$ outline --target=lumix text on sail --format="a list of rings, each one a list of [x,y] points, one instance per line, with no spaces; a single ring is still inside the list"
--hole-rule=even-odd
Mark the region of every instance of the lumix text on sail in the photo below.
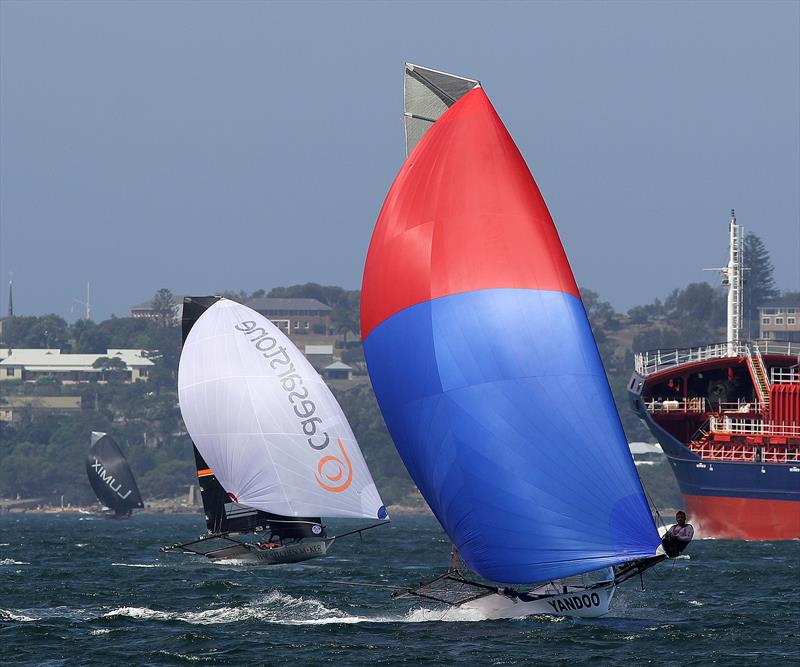
[[[112,474],[106,471],[106,470],[96,457],[94,460],[94,464],[91,464],[91,468],[95,471],[100,479],[109,486],[109,488],[117,494],[120,498],[124,500],[128,498],[132,492],[132,489],[128,489],[124,495],[121,493],[122,483],[116,481]]]

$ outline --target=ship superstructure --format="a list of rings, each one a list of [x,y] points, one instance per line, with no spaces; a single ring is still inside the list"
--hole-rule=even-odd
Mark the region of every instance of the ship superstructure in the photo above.
[[[800,538],[800,343],[774,340],[742,340],[743,231],[732,212],[729,230],[729,265],[719,270],[728,289],[727,341],[699,347],[642,352],[635,356],[635,370],[628,386],[631,405],[661,444],[677,478],[691,520],[704,536],[763,540]]]

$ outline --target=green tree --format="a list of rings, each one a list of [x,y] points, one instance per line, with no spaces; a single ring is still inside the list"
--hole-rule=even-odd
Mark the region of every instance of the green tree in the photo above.
[[[76,353],[89,354],[96,354],[105,353],[109,347],[110,338],[97,324],[90,320],[79,320],[72,325],[70,335],[74,342],[74,349]]]
[[[636,306],[628,310],[627,314],[632,324],[646,324],[664,316],[664,307],[660,299],[656,298],[652,304]]]
[[[102,356],[95,360],[92,367],[102,371],[103,379],[113,382],[123,381],[124,373],[129,370],[127,365],[120,357],[110,357]]]
[[[161,288],[156,293],[153,299],[152,311],[154,320],[160,325],[166,327],[175,325],[176,305],[176,301],[174,296],[170,290],[166,288]]]
[[[347,342],[347,336],[349,332],[358,333],[360,329],[360,291],[347,291],[331,313],[331,320],[335,333],[343,335],[345,343]]]
[[[746,234],[743,245],[743,261],[748,270],[745,273],[744,302],[746,319],[755,320],[758,316],[758,307],[775,298],[780,294],[776,287],[773,275],[774,269],[768,250],[762,240],[754,234]]]
[[[41,348],[64,349],[68,347],[68,342],[70,338],[67,323],[63,318],[54,314],[36,317],[32,316],[19,317],[15,316],[4,328],[4,343],[10,347],[25,348]]]

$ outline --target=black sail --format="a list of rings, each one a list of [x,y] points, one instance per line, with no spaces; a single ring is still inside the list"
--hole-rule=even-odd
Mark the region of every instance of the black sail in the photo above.
[[[193,445],[197,472],[208,531],[213,533],[232,532],[241,533],[263,531],[269,531],[271,535],[281,539],[296,539],[313,536],[320,537],[325,535],[320,517],[287,517],[262,511],[236,503],[229,496],[203,458],[197,448]],[[206,309],[215,303],[219,297],[184,297],[182,316],[182,341],[185,341],[193,325]]]
[[[143,502],[130,467],[118,445],[110,435],[104,433],[92,432],[92,444],[86,462],[87,474],[91,485],[99,501],[104,505],[114,510],[116,515],[129,515],[133,509],[144,507]]]

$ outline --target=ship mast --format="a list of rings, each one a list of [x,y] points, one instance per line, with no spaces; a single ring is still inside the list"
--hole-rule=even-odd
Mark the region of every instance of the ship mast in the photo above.
[[[719,272],[722,277],[722,284],[728,288],[727,311],[727,343],[729,356],[738,356],[741,338],[743,315],[743,286],[744,282],[743,249],[743,227],[737,223],[735,213],[732,208],[729,226],[729,260],[726,267],[705,270]]]
[[[736,223],[735,211],[731,209],[731,220],[729,226],[729,260],[727,269],[728,289],[727,320],[727,339],[731,356],[737,355],[741,336],[743,312],[743,274],[744,270],[743,263],[743,228]]]

